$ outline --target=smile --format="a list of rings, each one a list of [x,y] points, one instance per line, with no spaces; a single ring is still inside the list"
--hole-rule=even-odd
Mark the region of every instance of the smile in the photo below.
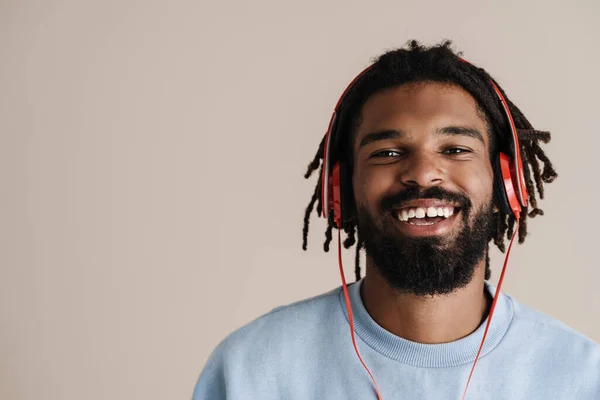
[[[413,207],[401,209],[397,211],[397,218],[401,221],[417,225],[435,224],[432,220],[446,219],[455,214],[455,207],[445,207],[430,207],[426,208],[422,207]]]
[[[456,217],[460,212],[460,208],[456,206],[447,204],[431,204],[427,205],[419,206],[414,205],[398,209],[393,212],[400,223],[399,227],[405,234],[413,236],[424,236],[441,235],[446,233],[452,228],[453,224],[457,219]]]

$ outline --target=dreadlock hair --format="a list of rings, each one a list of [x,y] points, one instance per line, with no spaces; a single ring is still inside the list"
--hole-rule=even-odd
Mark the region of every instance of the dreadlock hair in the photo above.
[[[442,82],[460,86],[474,97],[485,120],[490,134],[490,154],[493,160],[501,150],[512,156],[510,133],[506,115],[491,84],[492,77],[483,69],[460,60],[461,53],[454,52],[451,47],[452,42],[447,40],[438,45],[427,47],[412,39],[406,47],[389,51],[377,58],[372,68],[359,79],[347,93],[340,110],[341,135],[336,153],[340,154],[340,160],[349,164],[348,171],[352,171],[352,143],[356,128],[360,123],[361,109],[369,97],[382,90],[414,82]],[[551,183],[558,176],[552,164],[539,144],[550,142],[550,132],[535,130],[519,108],[511,102],[500,86],[496,84],[505,97],[516,126],[519,139],[527,191],[529,195],[529,206],[522,209],[519,221],[519,243],[523,243],[527,235],[527,220],[544,213],[538,206],[538,197],[544,199],[544,183]],[[515,216],[500,210],[494,215],[490,238],[503,254],[505,249],[505,237],[510,238],[514,232],[516,220]],[[360,252],[365,244],[357,234],[356,217],[342,224],[346,237],[343,245],[347,249],[356,244],[355,273],[356,280],[361,279]],[[320,196],[322,182],[320,173],[313,195],[305,211],[302,248],[306,251],[310,217],[316,203],[316,212],[320,216],[323,205]],[[323,170],[324,136],[318,149],[305,174],[307,180],[315,170]],[[332,239],[333,223],[328,220],[324,250],[328,251]],[[491,277],[488,242],[485,276],[486,281]],[[352,194],[344,191],[343,196]]]

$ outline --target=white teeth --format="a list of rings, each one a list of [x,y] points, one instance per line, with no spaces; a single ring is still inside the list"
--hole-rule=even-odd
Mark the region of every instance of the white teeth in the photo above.
[[[408,221],[409,217],[409,213],[405,208],[401,213],[401,221]]]
[[[397,211],[397,217],[400,221],[407,222],[413,218],[422,219],[426,217],[439,217],[448,218],[454,214],[454,207],[431,207],[425,208],[422,207],[418,208],[407,208]]]

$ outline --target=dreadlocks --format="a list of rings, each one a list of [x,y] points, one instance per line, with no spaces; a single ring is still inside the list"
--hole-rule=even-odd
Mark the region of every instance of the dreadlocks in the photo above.
[[[491,76],[483,69],[464,62],[459,59],[461,54],[453,52],[450,40],[428,48],[413,40],[404,48],[390,51],[380,56],[372,67],[348,92],[343,102],[340,115],[344,140],[340,140],[338,152],[346,155],[344,160],[350,167],[353,161],[351,151],[354,132],[360,121],[361,108],[370,96],[382,90],[407,83],[430,81],[452,83],[460,86],[474,97],[483,116],[487,123],[490,134],[490,152],[492,159],[497,156],[500,150],[510,154],[510,138],[506,136],[510,131],[506,118],[491,84]],[[519,243],[523,243],[527,235],[527,220],[543,213],[538,207],[538,199],[544,199],[544,183],[550,183],[558,176],[553,166],[539,144],[550,142],[550,133],[536,130],[516,105],[509,100],[503,89],[498,86],[507,101],[516,126],[519,139],[526,183],[531,211],[526,206],[521,212],[519,223]],[[493,225],[489,239],[499,248],[501,252],[505,252],[505,237],[510,238],[514,232],[516,218],[500,210],[494,217]],[[355,273],[356,281],[361,278],[360,251],[365,245],[357,233],[356,218],[352,218],[341,226],[346,235],[343,245],[347,249],[356,244]],[[310,216],[316,204],[316,212],[320,215],[323,207],[320,196],[322,182],[320,174],[311,199],[305,211],[303,233],[303,249],[307,250],[307,243]],[[308,166],[304,177],[308,179],[318,168],[321,172],[325,138],[323,138],[313,159]],[[325,235],[324,250],[328,251],[332,237],[333,225],[329,220]],[[491,275],[488,250],[486,261],[485,279],[489,279]]]

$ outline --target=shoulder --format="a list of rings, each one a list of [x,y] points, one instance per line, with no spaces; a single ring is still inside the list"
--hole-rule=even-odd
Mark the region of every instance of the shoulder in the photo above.
[[[302,360],[316,360],[318,354],[322,354],[330,343],[332,332],[339,328],[344,318],[339,298],[339,288],[327,293],[273,309],[230,334],[214,349],[198,379],[194,392],[193,399],[249,398],[247,390],[253,390],[257,393],[270,393],[276,385],[275,377],[284,376],[290,379],[296,374],[298,363],[302,364]]]
[[[569,376],[574,380],[585,386],[589,386],[600,392],[600,377],[598,373],[600,369],[600,344],[557,319],[522,304],[511,298],[514,308],[514,319],[510,329],[519,340],[519,353],[522,360],[529,356],[528,362],[532,365],[536,365],[555,373],[557,378],[564,379]]]
[[[540,344],[548,343],[557,346],[557,348],[567,347],[573,352],[580,350],[589,351],[600,358],[600,345],[585,335],[577,331],[563,322],[557,319],[518,302],[511,298],[515,310],[514,315],[515,323],[520,325],[520,329],[527,329]]]
[[[339,300],[339,287],[326,293],[276,308],[252,321],[228,335],[215,349],[212,356],[220,358],[225,362],[230,361],[234,364],[245,362],[251,362],[257,358],[263,361],[273,355],[280,356],[300,346],[305,347],[309,341],[322,339],[323,335],[330,330],[337,318],[344,318]]]

